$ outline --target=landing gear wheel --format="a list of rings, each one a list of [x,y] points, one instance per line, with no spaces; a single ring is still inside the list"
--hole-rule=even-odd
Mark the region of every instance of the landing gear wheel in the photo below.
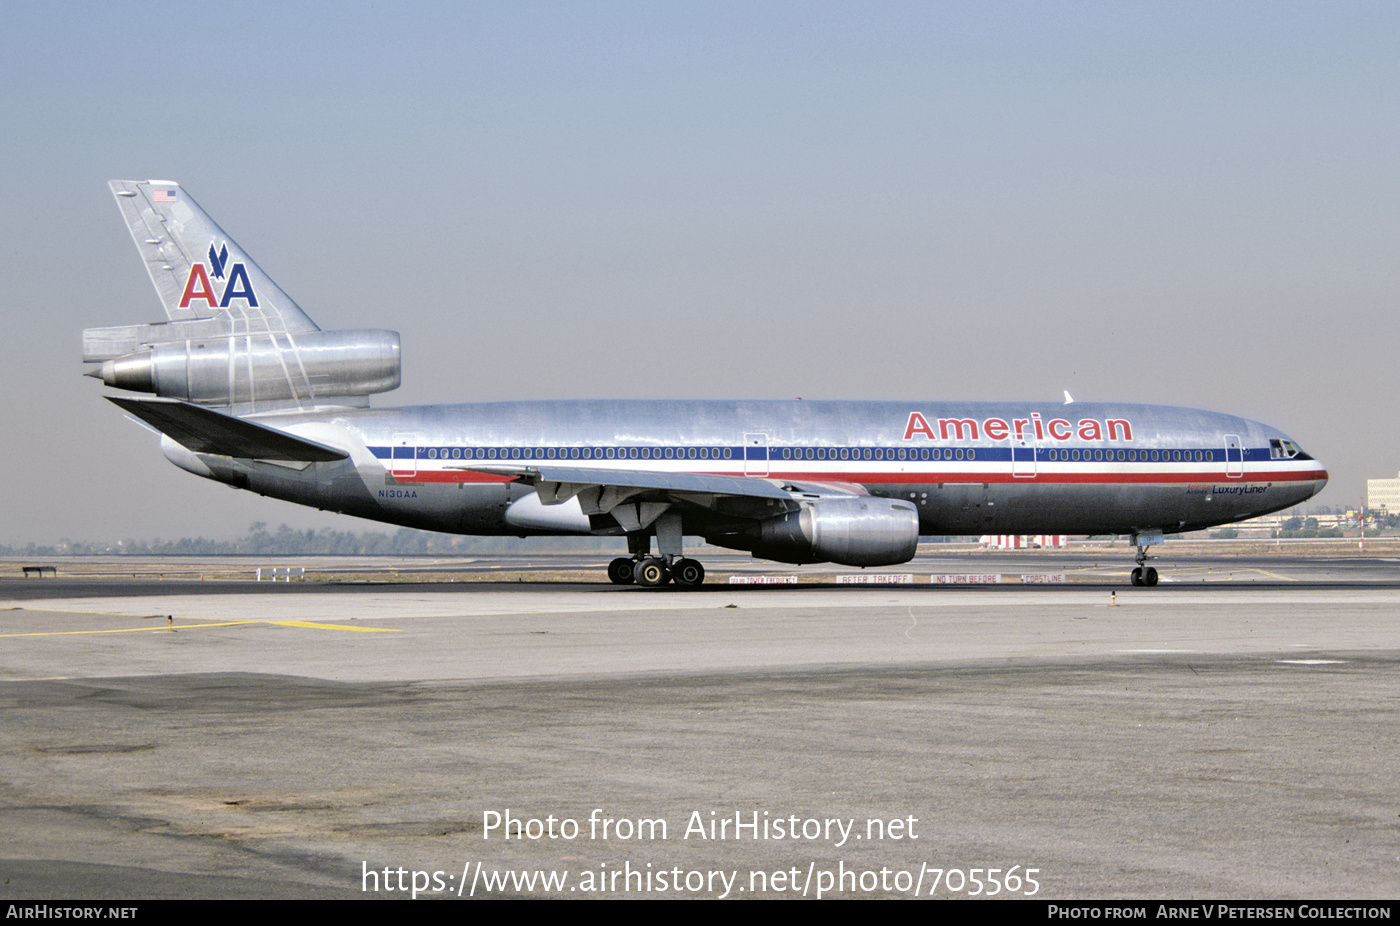
[[[612,583],[620,585],[628,585],[633,584],[635,580],[634,575],[635,561],[627,557],[619,557],[610,562],[607,569],[608,578]]]
[[[1137,547],[1136,559],[1136,567],[1132,572],[1132,585],[1140,587],[1156,587],[1159,580],[1158,570],[1145,564],[1149,558],[1149,548],[1154,545],[1163,543],[1162,532],[1158,530],[1133,533],[1133,542]]]
[[[674,563],[671,570],[673,579],[677,585],[690,588],[699,586],[704,580],[705,571],[701,563],[693,559],[683,558]]]
[[[637,585],[648,588],[656,588],[664,585],[672,578],[663,560],[653,557],[648,557],[637,563],[634,569],[634,578]]]

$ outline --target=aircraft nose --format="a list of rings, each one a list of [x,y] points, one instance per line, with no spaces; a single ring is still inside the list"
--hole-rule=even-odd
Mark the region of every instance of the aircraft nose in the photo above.
[[[1316,483],[1316,489],[1320,492],[1325,486],[1329,479],[1329,474],[1324,464],[1316,458],[1309,455],[1308,458],[1312,463],[1314,468],[1314,479]]]
[[[1313,467],[1313,471],[1311,474],[1313,485],[1313,495],[1320,493],[1325,487],[1329,480],[1329,474],[1326,468],[1321,461],[1315,458],[1309,457]]]

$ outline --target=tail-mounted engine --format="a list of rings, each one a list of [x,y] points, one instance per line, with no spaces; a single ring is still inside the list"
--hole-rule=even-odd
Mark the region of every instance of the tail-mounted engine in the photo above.
[[[211,405],[225,405],[288,400],[322,400],[340,397],[360,398],[398,388],[401,381],[400,341],[397,332],[373,329],[226,335],[155,344],[108,359],[87,352],[89,360],[103,359],[99,375],[107,386]]]

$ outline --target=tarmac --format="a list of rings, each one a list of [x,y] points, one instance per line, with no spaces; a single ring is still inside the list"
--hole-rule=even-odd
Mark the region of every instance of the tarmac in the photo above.
[[[1165,574],[1158,589],[1133,589],[1108,576],[1059,585],[931,586],[922,565],[919,585],[709,586],[699,592],[654,591],[578,582],[287,584],[142,578],[0,579],[0,745],[5,769],[0,877],[10,899],[608,897],[1027,897],[1050,899],[1382,899],[1400,896],[1400,674],[1400,585],[1393,560],[1353,560],[1340,572],[1305,557]],[[1021,570],[1020,560],[993,558],[983,570]]]

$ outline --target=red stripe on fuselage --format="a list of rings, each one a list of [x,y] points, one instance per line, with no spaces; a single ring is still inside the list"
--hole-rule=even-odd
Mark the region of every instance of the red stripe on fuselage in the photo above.
[[[750,478],[760,478],[793,482],[839,482],[865,485],[886,484],[955,484],[964,483],[1067,484],[1194,484],[1208,482],[1232,485],[1327,480],[1326,470],[1300,471],[1249,472],[1243,476],[1228,476],[1220,470],[1205,472],[1073,472],[1065,473],[1042,470],[1033,475],[1014,476],[1008,471],[980,472],[960,471],[892,473],[888,472],[803,472],[781,471],[764,476],[750,474]],[[461,483],[484,484],[511,482],[512,476],[457,470],[421,470],[415,474],[393,475],[396,481],[402,483]],[[664,470],[654,472],[699,473],[709,475],[740,476],[747,475],[739,471]],[[607,468],[599,467],[600,483],[606,483]]]

